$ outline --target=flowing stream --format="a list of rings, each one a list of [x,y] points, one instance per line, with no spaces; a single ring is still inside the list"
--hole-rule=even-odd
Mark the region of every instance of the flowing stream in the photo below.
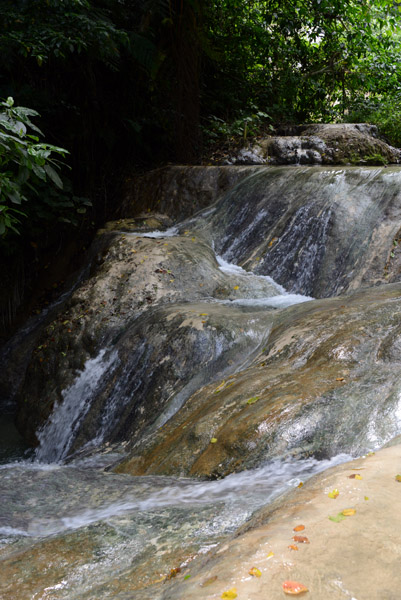
[[[5,423],[0,460],[0,549],[11,581],[24,580],[27,586],[20,589],[20,599],[76,598],[82,600],[116,598],[163,598],[163,592],[134,591],[126,596],[114,579],[137,580],[146,587],[191,557],[207,552],[245,523],[257,509],[319,472],[351,458],[350,453],[339,448],[327,459],[305,458],[299,460],[283,455],[280,459],[259,461],[258,466],[214,481],[164,476],[135,476],[113,473],[109,469],[126,455],[129,430],[120,425],[129,413],[131,399],[159,395],[164,399],[157,413],[148,419],[138,435],[136,444],[145,443],[178,413],[192,395],[204,385],[246,370],[266,347],[277,315],[284,320],[287,311],[312,300],[312,295],[326,297],[369,281],[365,266],[372,263],[377,245],[376,220],[391,241],[399,227],[401,175],[397,170],[371,169],[282,169],[265,169],[238,185],[212,208],[168,232],[131,233],[132,237],[160,241],[178,239],[189,228],[213,243],[212,265],[216,274],[235,295],[226,298],[222,293],[199,300],[194,304],[179,304],[180,318],[190,323],[194,356],[177,365],[174,352],[180,351],[182,323],[168,305],[161,317],[158,307],[134,316],[128,328],[90,357],[73,382],[62,391],[62,402],[55,404],[51,416],[37,433],[39,444],[33,456],[27,456],[23,441],[14,432],[8,419]],[[83,558],[72,561],[67,570],[60,560],[51,561],[52,552],[76,553],[79,546]],[[158,330],[160,339],[156,363],[148,336]],[[49,565],[46,587],[35,573],[47,560]],[[198,316],[207,315],[212,327],[206,332]],[[11,599],[12,589],[4,585],[0,598]],[[25,576],[11,560],[18,554]],[[313,185],[323,191],[316,200],[311,193]],[[399,433],[401,422],[396,421],[391,435]],[[168,339],[163,324],[173,323]],[[137,414],[147,413],[138,400]],[[301,426],[294,420],[293,437]],[[156,381],[157,372],[163,373],[164,380]],[[188,315],[191,309],[199,321]],[[375,433],[370,432],[373,447]],[[390,392],[398,398],[395,388]]]

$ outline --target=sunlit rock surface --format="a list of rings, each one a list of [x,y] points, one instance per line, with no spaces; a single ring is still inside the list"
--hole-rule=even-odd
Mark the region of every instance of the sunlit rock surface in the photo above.
[[[205,558],[201,564],[185,570],[191,577],[186,580],[174,581],[163,596],[163,600],[210,600],[221,597],[225,591],[235,588],[239,599],[263,600],[285,598],[282,587],[283,581],[294,580],[306,586],[309,591],[304,598],[342,600],[346,598],[362,600],[395,600],[399,597],[401,548],[398,533],[401,526],[401,514],[399,510],[400,484],[395,478],[400,471],[401,447],[395,446],[368,457],[335,468],[315,477],[301,489],[297,489],[285,499],[281,498],[259,514],[244,528],[249,531],[234,537]],[[354,508],[356,513],[337,522],[329,520],[348,508]],[[310,543],[298,543],[293,540],[294,535],[306,536]],[[261,572],[261,577],[251,576],[248,571],[256,566]],[[336,488],[340,493],[336,499],[330,499],[327,494]],[[302,523],[306,529],[297,534],[292,529]],[[349,479],[357,474],[363,479]],[[290,545],[297,546],[299,550],[293,550]]]

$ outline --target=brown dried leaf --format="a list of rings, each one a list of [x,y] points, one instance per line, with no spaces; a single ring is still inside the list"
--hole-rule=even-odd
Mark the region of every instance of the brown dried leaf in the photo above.
[[[304,543],[308,544],[310,543],[309,539],[305,536],[300,536],[296,535],[292,538],[295,542],[300,543]]]

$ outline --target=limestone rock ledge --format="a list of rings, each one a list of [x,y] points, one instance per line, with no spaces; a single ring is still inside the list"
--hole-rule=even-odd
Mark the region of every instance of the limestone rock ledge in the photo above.
[[[228,164],[240,164],[244,165],[259,164],[345,164],[379,165],[391,163],[399,163],[401,159],[401,151],[380,139],[376,127],[368,124],[318,124],[302,126],[296,129],[298,135],[288,136],[270,136],[260,139],[248,147],[240,150],[238,154],[228,160]]]

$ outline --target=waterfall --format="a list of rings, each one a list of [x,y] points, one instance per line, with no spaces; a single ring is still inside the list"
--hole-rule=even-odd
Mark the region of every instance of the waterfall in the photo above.
[[[37,434],[40,444],[36,451],[36,460],[40,462],[58,462],[67,456],[75,435],[83,419],[90,408],[92,399],[102,386],[104,375],[114,369],[117,359],[117,354],[112,352],[106,356],[106,349],[103,349],[96,357],[87,361],[82,372],[77,377],[74,383],[63,392],[63,401],[59,404],[54,406],[53,412],[45,426]]]

